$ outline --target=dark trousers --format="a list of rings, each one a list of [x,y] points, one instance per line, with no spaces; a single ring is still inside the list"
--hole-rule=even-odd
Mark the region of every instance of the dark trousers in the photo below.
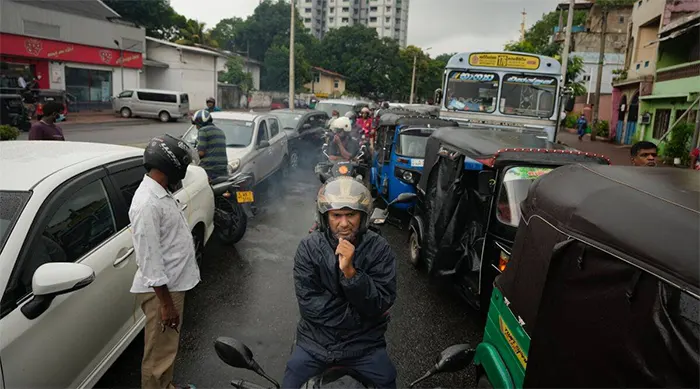
[[[352,369],[373,382],[377,388],[396,389],[396,369],[389,357],[385,348],[378,349],[368,355],[331,364],[327,363],[316,358],[300,347],[296,346],[287,364],[282,385],[282,389],[298,389],[310,379],[332,366],[340,366]]]

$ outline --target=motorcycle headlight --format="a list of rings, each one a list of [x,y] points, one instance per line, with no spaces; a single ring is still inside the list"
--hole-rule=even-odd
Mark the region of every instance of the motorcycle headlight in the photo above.
[[[240,165],[240,159],[235,159],[228,164],[228,171],[229,175],[231,175],[237,171]]]

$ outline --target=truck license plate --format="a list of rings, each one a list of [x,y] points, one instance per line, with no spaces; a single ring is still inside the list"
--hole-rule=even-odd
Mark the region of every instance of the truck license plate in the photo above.
[[[252,191],[240,191],[238,192],[237,193],[237,202],[240,203],[247,203],[254,202],[254,198],[253,193]]]

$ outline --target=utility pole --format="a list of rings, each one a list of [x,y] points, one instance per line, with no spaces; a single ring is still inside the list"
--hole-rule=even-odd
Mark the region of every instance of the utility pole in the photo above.
[[[570,48],[570,44],[572,32],[573,21],[575,0],[570,0],[569,4],[569,8],[567,18],[567,24],[564,44],[562,56],[562,76],[565,83],[568,65],[568,60]]]
[[[603,5],[602,12],[600,40],[599,58],[596,81],[596,89],[594,103],[591,136],[591,141],[596,141],[596,129],[599,117],[600,103],[600,93],[602,81],[602,77],[605,54],[607,23],[607,19],[609,10],[607,6]]]
[[[411,89],[410,98],[409,104],[413,104],[414,96],[415,80],[416,74],[416,70],[417,54],[414,54],[412,77]]]
[[[295,76],[294,41],[295,19],[295,0],[290,0],[291,8],[290,32],[289,59],[289,107],[290,111],[294,111],[295,102],[294,98],[295,90]]]
[[[522,18],[520,36],[520,40],[522,43],[525,39],[525,35],[526,17],[527,14],[524,8],[521,14],[522,14]]]
[[[114,42],[119,49],[120,51],[120,58],[121,78],[121,90],[123,93],[124,89],[124,50],[121,46],[118,40],[115,39]]]

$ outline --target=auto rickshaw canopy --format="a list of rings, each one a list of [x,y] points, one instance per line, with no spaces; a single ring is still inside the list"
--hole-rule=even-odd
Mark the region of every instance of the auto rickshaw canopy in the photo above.
[[[604,166],[575,164],[558,168],[535,180],[521,208],[523,214],[508,267],[494,282],[507,305],[531,339],[523,387],[698,387],[700,376],[700,259],[700,180],[697,172],[688,169]]]

